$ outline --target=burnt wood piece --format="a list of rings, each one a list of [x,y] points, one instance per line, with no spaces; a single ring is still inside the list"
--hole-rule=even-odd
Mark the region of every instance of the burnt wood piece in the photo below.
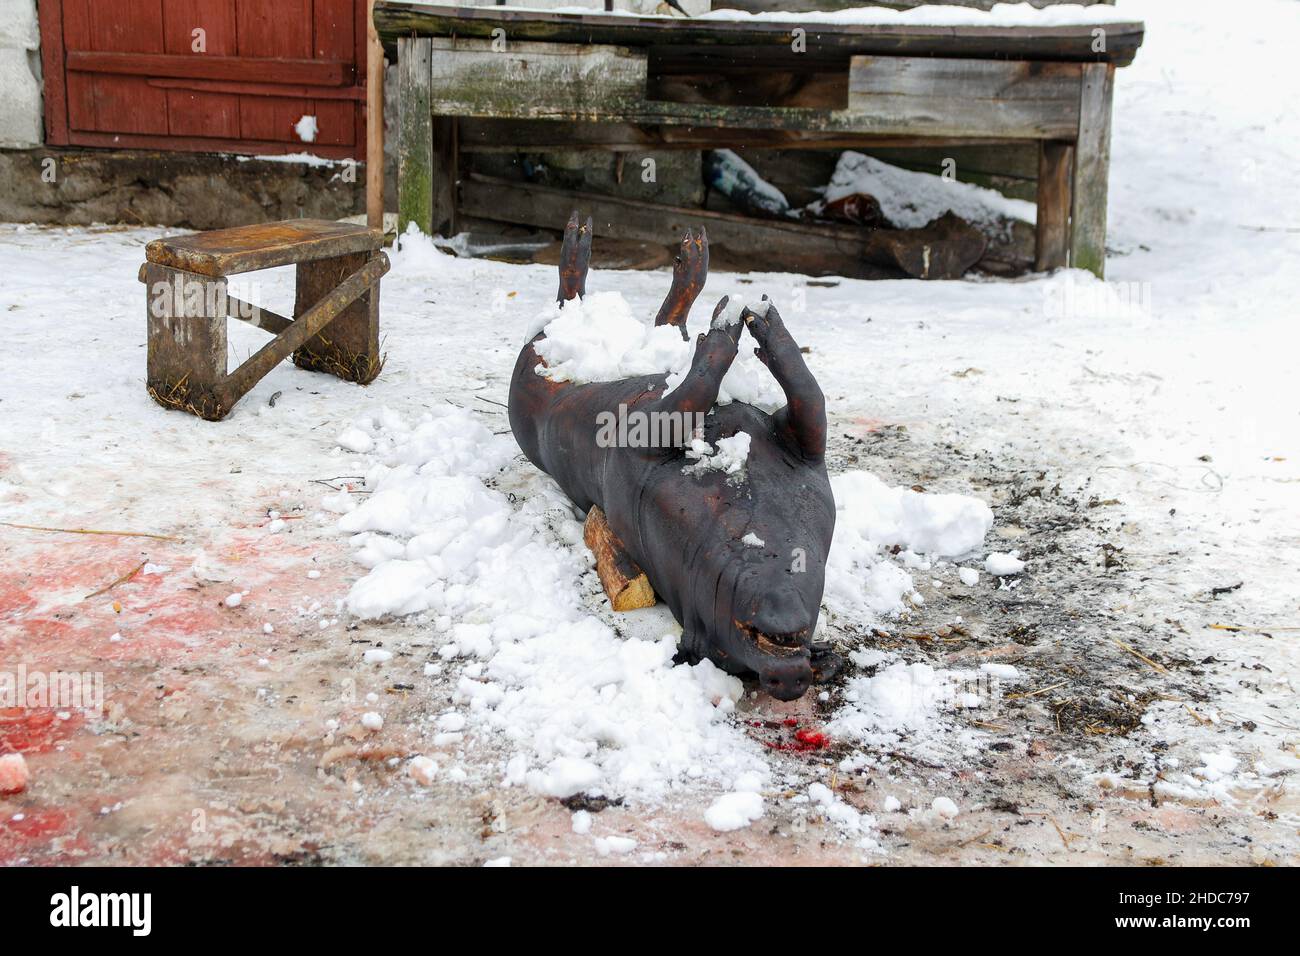
[[[581,511],[599,508],[629,559],[641,568],[683,628],[682,649],[690,657],[707,658],[731,674],[757,674],[763,690],[784,701],[800,697],[815,679],[811,640],[820,610],[826,559],[834,529],[835,507],[825,466],[826,424],[824,397],[775,308],[766,303],[757,310],[743,309],[740,322],[713,328],[698,337],[690,369],[675,389],[665,395],[667,375],[640,376],[615,382],[581,384],[553,382],[537,373],[544,363],[534,347],[546,337],[542,331],[520,352],[509,389],[511,430],[528,458],[552,477]],[[745,330],[785,393],[788,405],[772,415],[739,401],[715,408],[720,382],[734,359]],[[744,474],[728,476],[717,470],[689,471],[684,447],[697,426],[710,444],[743,431],[752,437]],[[585,285],[587,235],[574,214],[569,221],[561,270],[561,302]],[[644,441],[609,442],[608,421],[619,416],[642,416],[650,425]],[[691,234],[679,247],[684,273],[705,279],[707,239]],[[713,312],[716,319],[727,305],[725,297]],[[817,672],[832,672],[819,657]]]
[[[653,606],[657,599],[645,573],[628,554],[623,544],[609,526],[604,514],[598,506],[592,506],[584,523],[584,542],[595,556],[597,574],[614,611],[622,612]]]
[[[511,41],[591,44],[614,44],[634,47],[679,46],[726,48],[730,55],[749,49],[754,57],[769,61],[783,57],[806,60],[864,54],[1094,62],[1109,62],[1122,66],[1131,62],[1143,40],[1144,26],[1140,21],[1105,23],[1105,50],[1095,50],[1094,25],[1027,27],[942,26],[818,23],[792,15],[789,20],[702,20],[630,17],[595,12],[578,14],[510,9],[446,7],[376,0],[374,18],[377,30],[390,54],[400,36],[473,37],[490,40],[494,29],[503,27]],[[805,30],[806,52],[797,55],[792,50],[793,30]]]
[[[147,390],[157,403],[211,420],[221,420],[241,397],[291,353],[299,367],[328,372],[346,380],[368,384],[382,368],[378,339],[378,282],[389,267],[380,231],[327,221],[297,220],[156,240],[146,247],[148,259],[139,272],[145,285],[148,328]],[[297,297],[294,320],[227,295],[227,275],[297,263]],[[274,333],[275,337],[232,373],[227,374],[226,318],[235,318]]]

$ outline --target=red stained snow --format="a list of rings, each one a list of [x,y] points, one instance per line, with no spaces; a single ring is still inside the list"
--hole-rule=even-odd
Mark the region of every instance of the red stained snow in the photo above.
[[[764,746],[776,750],[792,752],[807,752],[823,750],[831,745],[831,738],[824,732],[807,728],[801,728],[799,720],[790,716],[780,721],[764,720],[750,720],[751,727],[769,731],[776,731],[776,735],[756,735]]]
[[[350,567],[338,542],[310,533],[269,533],[255,514],[245,525],[228,521],[214,534],[175,532],[183,541],[0,530],[0,668],[103,674],[104,710],[131,722],[131,747],[116,746],[114,735],[93,737],[87,729],[88,718],[76,706],[6,707],[0,702],[0,754],[24,754],[32,780],[23,793],[0,797],[0,865],[28,860],[36,864],[109,858],[119,838],[118,814],[101,814],[101,808],[125,803],[128,815],[138,799],[177,799],[187,808],[195,799],[179,781],[207,779],[212,750],[227,730],[198,723],[165,723],[156,716],[167,699],[188,691],[192,680],[201,679],[205,697],[242,702],[248,693],[242,684],[249,656],[281,657],[272,651],[304,632],[318,633],[318,620],[345,590]],[[164,832],[131,848],[133,862],[183,863],[188,827],[178,837]],[[77,526],[115,528],[119,523],[91,517]],[[192,734],[197,744],[177,753],[173,740]],[[236,590],[246,595],[239,607],[226,607],[223,600]],[[202,578],[191,569],[201,550],[207,561]],[[302,616],[298,609],[320,605],[321,613]],[[96,769],[89,774],[84,763],[93,752]],[[184,703],[173,712],[186,721]],[[274,625],[274,635],[262,633],[267,623]],[[224,579],[208,580],[207,569]]]
[[[84,718],[80,713],[69,711],[67,719],[59,719],[55,710],[47,708],[28,709],[20,707],[0,708],[0,753],[16,752],[24,754],[47,753],[65,741],[84,724]]]

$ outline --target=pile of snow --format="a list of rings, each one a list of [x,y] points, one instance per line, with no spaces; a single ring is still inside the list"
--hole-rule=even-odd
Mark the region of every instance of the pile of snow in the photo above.
[[[845,151],[841,155],[823,197],[826,203],[857,193],[866,193],[876,198],[886,218],[898,228],[918,228],[950,211],[976,226],[995,226],[1003,219],[1017,219],[1032,223],[1036,218],[1036,206],[1028,201],[1008,198],[994,190],[928,173],[903,169],[857,152]]]
[[[874,834],[876,823],[874,816],[860,811],[846,802],[825,785],[821,783],[813,783],[808,788],[806,796],[797,797],[796,801],[808,803],[833,826],[846,836],[859,836],[858,847],[868,850],[879,850],[879,843]]]
[[[928,664],[895,662],[870,676],[855,676],[847,682],[844,696],[846,703],[826,729],[831,735],[849,738],[863,744],[893,748],[904,735],[928,732],[936,729],[941,714],[960,704],[975,704],[979,700],[968,700],[961,691],[955,674],[947,671],[937,671]]]
[[[294,130],[299,139],[305,142],[310,143],[316,140],[318,132],[318,124],[316,115],[304,115],[294,124]]]
[[[716,329],[730,328],[740,322],[742,313],[747,309],[756,314],[766,316],[771,307],[771,302],[764,294],[757,303],[751,303],[742,295],[734,292],[728,294],[726,304],[721,311],[711,320],[711,328]]]
[[[552,484],[516,502],[482,483],[512,457],[513,444],[489,431],[465,410],[449,406],[429,413],[413,427],[389,411],[353,423],[374,442],[365,497],[342,493],[328,498],[325,506],[341,512],[340,529],[354,534],[358,559],[372,570],[351,589],[346,605],[358,618],[422,614],[438,643],[436,655],[452,669],[456,698],[469,722],[455,721],[469,732],[487,733],[507,748],[502,781],[558,798],[586,791],[655,799],[686,782],[723,783],[747,772],[766,773],[759,747],[728,719],[744,685],[708,663],[674,666],[676,630],[654,640],[625,639],[584,609],[579,584],[592,559],[582,544],[582,527]]]
[[[1018,574],[1025,569],[1025,561],[1019,559],[1019,551],[1014,550],[1010,552],[990,552],[985,559],[985,570],[990,574],[996,576],[1006,576]]]
[[[866,471],[849,471],[830,478],[837,509],[834,536],[826,567],[825,605],[833,612],[868,619],[902,610],[904,597],[914,591],[911,575],[891,558],[887,550],[898,546],[905,559],[925,555],[941,558],[958,558],[978,549],[993,523],[993,513],[984,501],[965,495],[919,493],[904,487],[891,487]],[[916,565],[928,567],[928,562],[915,560]]]
[[[751,437],[746,431],[739,431],[733,436],[721,438],[716,442],[716,448],[701,438],[694,438],[685,452],[686,457],[693,462],[682,469],[684,474],[698,475],[708,471],[719,471],[728,476],[740,475],[745,467],[751,447]]]
[[[619,292],[599,292],[561,304],[555,302],[540,312],[527,329],[525,342],[544,330],[546,337],[534,347],[546,364],[537,371],[552,381],[582,383],[615,381],[639,375],[668,374],[666,396],[687,376],[698,340],[683,341],[677,326],[654,326],[653,317],[637,317]],[[736,400],[771,411],[785,404],[784,396],[773,377],[750,348],[741,348],[721,384],[717,404],[724,405]],[[743,296],[729,294],[727,307],[718,319],[724,324],[735,324],[747,302]]]
[[[982,26],[986,27],[1091,25],[1132,21],[1132,14],[1104,4],[1060,4],[1039,9],[1028,3],[996,3],[988,10],[950,4],[928,4],[900,10],[873,6],[864,6],[832,11],[802,11],[795,13],[780,10],[754,13],[726,8],[701,14],[694,19],[769,21],[821,24],[942,26]]]
[[[717,798],[705,812],[705,820],[714,831],[725,832],[740,829],[748,826],[763,816],[764,811],[762,794],[751,791],[741,791],[725,794]]]
[[[696,20],[735,20],[791,23],[794,27],[815,24],[1006,27],[1013,26],[1082,26],[1133,21],[1135,16],[1104,4],[1062,4],[1039,9],[1028,3],[996,3],[988,10],[950,4],[928,4],[900,10],[873,6],[864,6],[832,11],[792,11],[778,10],[753,13],[734,9],[695,12],[687,2],[687,12]],[[650,13],[646,7],[663,7],[643,0],[616,0],[615,9],[603,15],[649,18],[680,19],[679,15]],[[545,9],[553,13],[592,14],[592,6],[571,5],[551,0],[527,0],[520,8]]]
[[[552,381],[581,383],[613,381],[637,375],[650,375],[674,370],[689,358],[690,347],[676,326],[658,326],[635,317],[623,296],[617,292],[600,292],[561,304],[555,303],[542,312],[528,340],[544,329],[547,337],[534,347],[547,364],[537,371]]]
[[[718,394],[717,405],[725,405],[735,401],[747,403],[768,412],[772,412],[786,404],[784,393],[770,372],[754,353],[752,342],[742,338],[736,357],[723,378]],[[663,394],[668,395],[684,380],[690,368],[698,342],[697,338],[692,338],[687,359],[668,375],[666,388]]]

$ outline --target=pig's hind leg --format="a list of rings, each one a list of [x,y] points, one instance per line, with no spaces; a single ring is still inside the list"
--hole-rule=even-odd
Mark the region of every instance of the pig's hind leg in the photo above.
[[[689,337],[686,325],[691,307],[703,288],[707,279],[709,257],[707,236],[702,226],[697,236],[688,229],[683,239],[674,264],[672,285],[655,319],[655,326],[670,325],[678,327],[684,340],[688,341]]]
[[[566,224],[559,262],[559,288],[556,301],[563,302],[582,297],[586,294],[585,284],[589,268],[592,240],[592,220],[589,216],[585,223],[580,223],[576,209]]]

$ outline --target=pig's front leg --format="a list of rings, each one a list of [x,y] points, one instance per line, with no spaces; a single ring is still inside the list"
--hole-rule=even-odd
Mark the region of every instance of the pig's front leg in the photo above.
[[[767,308],[756,310],[746,308],[742,313],[742,318],[758,344],[755,354],[769,369],[785,393],[788,404],[772,416],[779,433],[806,459],[819,462],[825,455],[827,425],[824,396],[815,378],[807,367],[799,347],[786,328],[776,308],[764,297]]]
[[[694,414],[706,414],[716,402],[722,380],[735,358],[742,327],[740,322],[728,327],[711,328],[709,333],[699,335],[690,369],[678,386],[655,403],[652,410]],[[715,319],[723,311],[728,300],[725,296],[714,310]]]

